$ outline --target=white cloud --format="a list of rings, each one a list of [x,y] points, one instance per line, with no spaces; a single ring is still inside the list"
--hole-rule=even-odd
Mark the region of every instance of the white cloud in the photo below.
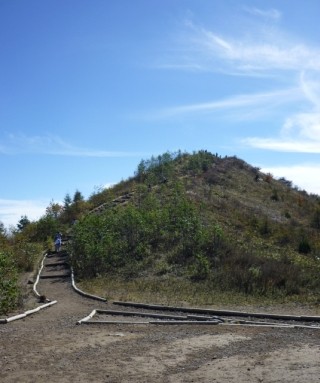
[[[210,102],[184,105],[165,109],[158,114],[164,117],[185,114],[206,112],[229,109],[248,108],[262,106],[265,111],[269,107],[275,107],[281,104],[293,102],[302,98],[302,92],[297,88],[290,88],[271,92],[239,95],[224,99]]]
[[[50,135],[40,136],[27,136],[23,134],[9,134],[4,143],[0,144],[0,153],[5,154],[11,154],[11,155],[24,153],[25,154],[42,154],[62,156],[92,157],[141,157],[142,153],[116,151],[110,151],[91,149],[76,147],[64,141],[59,137]]]
[[[301,113],[287,118],[281,132],[283,136],[289,137],[295,135],[300,142],[300,139],[303,140],[307,139],[312,141],[310,143],[316,144],[316,143],[320,144],[320,113]]]
[[[320,187],[317,176],[320,171],[320,164],[300,164],[302,165],[285,166],[261,167],[261,170],[266,173],[270,173],[277,178],[284,177],[288,180],[292,181],[294,185],[298,186],[301,189],[303,189],[310,193],[320,195]]]
[[[8,227],[11,225],[17,226],[15,225],[20,221],[21,217],[26,215],[30,221],[39,219],[43,215],[45,214],[45,210],[49,203],[48,201],[38,200],[12,200],[0,199],[0,220],[4,225]]]
[[[300,86],[306,97],[313,106],[316,111],[317,109],[320,113],[320,67],[318,71],[302,71],[300,77]]]
[[[113,182],[109,182],[103,185],[103,189],[108,189],[113,187],[116,183]]]
[[[171,62],[167,62],[159,67],[203,70],[227,73],[231,75],[244,75],[250,76],[278,74],[277,71],[285,72],[287,71],[320,70],[320,50],[318,46],[313,46],[289,37],[278,28],[272,27],[255,23],[249,35],[247,27],[239,30],[236,36],[229,35],[196,24],[189,20],[185,24],[186,30],[183,42],[176,51],[171,51]],[[253,7],[249,13],[275,19],[280,19],[281,13],[274,9],[264,11]]]
[[[291,102],[295,95],[299,94],[300,100],[319,103],[319,95],[317,83],[314,78],[320,71],[320,49],[290,38],[282,33],[279,29],[263,27],[258,24],[251,34],[246,33],[231,37],[195,24],[190,20],[185,24],[189,32],[185,37],[185,48],[177,50],[178,54],[171,63],[167,63],[161,67],[198,71],[204,70],[232,75],[251,76],[257,76],[275,80],[284,79],[290,81],[295,91],[292,95],[284,92],[282,103]],[[264,97],[270,105],[277,105],[280,101],[272,98],[273,93],[276,99],[278,91],[281,98],[281,91],[276,90],[268,94],[246,95],[234,96],[224,100],[200,103],[169,108],[161,113],[164,117],[176,114],[195,112],[204,112],[226,108],[239,108],[259,104]],[[268,17],[281,18],[278,10],[263,10],[256,8],[248,8],[252,14]],[[300,81],[296,82],[300,75]],[[295,89],[299,86],[299,92]]]
[[[202,59],[206,58],[207,66],[210,59],[212,64],[216,65],[219,60],[221,65],[228,65],[232,72],[237,71],[246,73],[248,75],[257,71],[262,72],[269,73],[275,70],[298,71],[306,69],[320,70],[320,49],[311,47],[302,44],[285,40],[274,33],[267,34],[258,38],[254,35],[249,38],[227,38],[204,28],[198,28],[197,36],[193,40],[194,49],[198,53],[196,57]]]
[[[275,86],[277,81],[291,83],[291,87],[284,91],[275,90],[268,93],[232,96],[228,98],[211,102],[197,103],[169,108],[163,111],[161,117],[194,113],[206,113],[219,110],[230,110],[229,116],[240,112],[244,116],[250,116],[250,106],[252,119],[269,113],[279,105],[297,101],[292,112],[284,111],[287,115],[279,123],[279,131],[276,136],[268,137],[251,137],[241,140],[245,144],[255,148],[277,151],[303,153],[320,153],[320,48],[307,43],[282,32],[279,27],[265,23],[258,23],[255,16],[249,34],[247,28],[239,29],[237,34],[229,35],[201,26],[189,21],[185,25],[188,29],[185,36],[185,47],[176,52],[183,52],[175,63],[179,67],[187,63],[189,67],[195,67],[210,71],[221,72],[231,75],[254,76],[266,77],[269,86],[271,77]],[[245,11],[252,15],[275,20],[280,20],[281,14],[278,10],[247,7]],[[290,88],[295,91],[290,95]]]
[[[318,73],[309,73],[303,72],[300,77],[300,86],[301,90],[309,104],[309,112],[294,114],[286,118],[279,133],[279,137],[273,138],[264,138],[252,137],[242,140],[243,143],[252,147],[276,151],[303,153],[320,153],[320,78]]]
[[[287,140],[267,138],[259,138],[247,138],[242,140],[243,144],[259,149],[263,149],[281,152],[309,153],[320,153],[320,142],[304,141],[300,141],[296,139],[291,140]]]
[[[273,9],[261,9],[253,7],[252,8],[248,7],[244,7],[244,10],[253,15],[259,16],[265,18],[271,19],[274,20],[278,20],[280,19],[282,15],[280,11],[276,9],[272,8]]]

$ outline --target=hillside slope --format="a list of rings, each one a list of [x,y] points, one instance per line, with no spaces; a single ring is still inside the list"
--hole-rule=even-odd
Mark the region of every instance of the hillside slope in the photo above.
[[[320,238],[320,200],[318,196],[309,194],[294,187],[290,181],[284,179],[276,180],[269,174],[264,174],[258,169],[235,157],[222,157],[205,151],[190,154],[184,153],[168,153],[140,162],[134,177],[111,188],[92,195],[89,200],[91,212],[83,216],[74,228],[73,263],[79,278],[91,278],[99,275],[118,274],[126,278],[186,278],[194,282],[205,281],[215,288],[262,294],[300,294],[315,295],[319,292],[320,282],[319,274]]]

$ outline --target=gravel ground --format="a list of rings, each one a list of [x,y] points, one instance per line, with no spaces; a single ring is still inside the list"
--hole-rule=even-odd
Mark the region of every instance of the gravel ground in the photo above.
[[[306,382],[311,383],[320,382],[320,330],[212,325],[184,325],[114,324],[77,325],[78,321],[86,316],[94,309],[109,309],[120,310],[119,306],[97,301],[82,297],[73,290],[69,279],[41,279],[38,288],[39,292],[58,303],[26,318],[9,323],[0,325],[0,382],[58,382],[62,383],[103,382],[162,382],[247,382]],[[31,298],[27,303],[29,309],[40,304]],[[309,309],[307,315],[319,314]],[[272,312],[270,306],[267,311]]]

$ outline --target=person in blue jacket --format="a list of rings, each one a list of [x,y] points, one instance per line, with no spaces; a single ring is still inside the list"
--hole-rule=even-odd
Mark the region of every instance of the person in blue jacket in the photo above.
[[[61,233],[57,232],[55,235],[54,240],[55,252],[58,253],[60,252],[62,240],[62,237]]]

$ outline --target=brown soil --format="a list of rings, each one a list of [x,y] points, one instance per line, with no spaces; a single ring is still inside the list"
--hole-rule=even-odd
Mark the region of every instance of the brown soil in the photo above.
[[[101,302],[82,297],[73,290],[69,278],[41,279],[38,286],[38,291],[58,303],[24,319],[0,325],[0,382],[58,382],[62,383],[101,382],[157,382],[161,383],[178,382],[244,382],[248,383],[255,382],[320,382],[320,330],[305,329],[204,325],[100,324],[87,324],[77,325],[78,321],[86,316],[94,309],[120,309],[109,303]],[[28,309],[40,304],[34,299],[27,302]],[[308,314],[316,314],[309,310]]]

